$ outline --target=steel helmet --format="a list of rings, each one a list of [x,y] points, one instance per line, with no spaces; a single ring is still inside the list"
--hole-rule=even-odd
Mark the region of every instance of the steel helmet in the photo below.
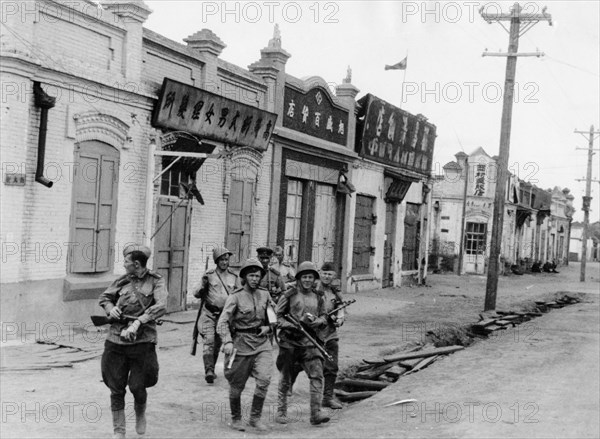
[[[222,256],[226,254],[233,255],[233,253],[223,246],[218,246],[213,249],[213,261],[216,263],[218,259]]]
[[[306,273],[310,273],[314,274],[315,278],[315,280],[320,278],[320,277],[315,265],[311,262],[310,261],[306,261],[299,264],[295,278],[299,280],[302,275]]]
[[[250,258],[245,261],[240,270],[239,274],[240,278],[244,278],[246,274],[246,272],[250,270],[251,268],[255,268],[260,269],[262,277],[265,273],[265,270],[263,266],[258,260],[254,258]]]

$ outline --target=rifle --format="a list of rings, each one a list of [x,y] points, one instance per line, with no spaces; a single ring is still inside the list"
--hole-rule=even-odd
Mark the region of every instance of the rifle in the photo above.
[[[313,345],[323,354],[325,358],[331,362],[333,362],[333,359],[329,353],[325,349],[321,342],[319,342],[316,338],[311,335],[301,322],[296,319],[295,317],[290,314],[283,315],[287,321],[294,325],[294,327],[302,333],[309,341]]]
[[[114,319],[108,316],[96,316],[94,315],[90,317],[94,326],[101,326],[112,323],[117,322],[121,322],[132,321],[137,320],[138,317],[129,315],[124,315],[119,319]],[[156,325],[163,325],[163,320],[156,320]]]
[[[347,301],[342,301],[340,306],[332,310],[327,313],[327,317],[332,318],[339,311],[343,309],[356,302],[356,299],[351,299]]]
[[[193,331],[193,340],[190,352],[191,355],[194,356],[196,355],[198,340],[199,334],[198,323],[200,318],[206,295],[204,293],[201,297],[200,307],[199,307],[194,326]],[[209,258],[207,255],[205,266],[205,274],[208,269]]]

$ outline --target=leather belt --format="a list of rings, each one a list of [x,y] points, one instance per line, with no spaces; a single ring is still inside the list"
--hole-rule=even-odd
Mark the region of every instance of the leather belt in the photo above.
[[[237,333],[244,333],[259,334],[261,330],[261,328],[259,327],[255,327],[253,328],[236,328],[235,331]]]

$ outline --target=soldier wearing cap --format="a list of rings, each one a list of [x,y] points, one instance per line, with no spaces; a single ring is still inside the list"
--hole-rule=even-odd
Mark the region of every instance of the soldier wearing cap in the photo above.
[[[225,304],[227,297],[240,287],[239,278],[229,267],[231,252],[223,246],[219,246],[213,249],[213,259],[217,267],[209,270],[203,275],[201,283],[193,288],[193,293],[196,298],[201,298],[200,318],[198,322],[198,330],[203,340],[203,360],[205,371],[205,379],[208,384],[213,383],[216,377],[215,368],[221,346],[221,339],[216,330],[217,322]]]
[[[323,296],[315,290],[314,283],[319,278],[319,274],[312,262],[307,261],[300,264],[296,275],[297,285],[289,289],[281,296],[275,311],[277,316],[279,332],[279,353],[276,363],[280,373],[278,389],[278,402],[276,422],[285,424],[291,421],[287,417],[287,403],[288,393],[296,366],[300,364],[310,380],[310,424],[317,425],[331,420],[321,412],[321,403],[323,391],[323,357],[320,351],[292,324],[285,319],[285,315],[289,314],[318,333],[327,325]]]
[[[339,336],[337,330],[344,322],[344,311],[343,308],[328,318],[327,323],[323,328],[319,336],[324,343],[326,351],[331,355],[333,361],[324,360],[324,388],[322,406],[334,409],[340,409],[344,407],[341,404],[334,396],[334,387],[338,370]],[[343,298],[338,287],[332,284],[337,274],[332,263],[327,262],[322,265],[319,282],[318,280],[316,287],[317,291],[323,295],[325,313],[328,314],[343,303]]]
[[[259,282],[265,271],[261,263],[255,259],[248,259],[241,268],[240,275],[244,282],[244,286],[228,297],[218,322],[217,329],[223,340],[226,366],[225,371],[225,376],[230,385],[229,396],[232,419],[231,428],[244,432],[245,428],[241,422],[241,395],[250,376],[255,377],[256,385],[251,408],[249,424],[257,430],[266,432],[267,428],[261,421],[261,415],[271,377],[272,363],[272,347],[269,336],[271,329],[267,315],[267,308],[273,305],[267,291],[259,287]]]
[[[146,389],[157,384],[159,367],[156,352],[157,335],[156,320],[166,313],[167,291],[163,277],[145,267],[152,251],[147,247],[139,245],[129,245],[123,251],[126,274],[118,278],[100,295],[99,304],[112,321],[106,341],[101,363],[103,381],[110,390],[114,438],[124,438],[126,429],[125,410],[125,396],[127,384],[134,397],[134,406],[136,417],[136,430],[138,434],[144,434],[146,429],[146,420],[145,415],[147,396]]]
[[[273,254],[273,250],[267,247],[261,247],[257,249],[257,256],[265,271],[260,283],[261,288],[267,289],[273,300],[276,304],[284,291],[285,293],[286,287],[285,282],[279,271],[270,265],[271,258]]]

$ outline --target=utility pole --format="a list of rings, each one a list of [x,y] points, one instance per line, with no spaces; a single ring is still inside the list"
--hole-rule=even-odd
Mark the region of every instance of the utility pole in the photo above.
[[[580,282],[585,282],[585,278],[587,254],[587,243],[589,231],[589,213],[591,202],[592,164],[592,160],[594,153],[593,144],[594,146],[594,140],[600,132],[600,131],[594,131],[594,127],[593,124],[590,128],[589,132],[575,130],[574,132],[581,134],[588,140],[588,157],[586,183],[586,191],[583,197],[582,209],[584,213],[583,231],[582,240],[582,255],[580,277]],[[582,179],[577,179],[577,181],[582,181]],[[575,148],[578,149],[585,149],[583,148]]]
[[[512,110],[517,56],[543,56],[543,53],[518,53],[519,37],[523,35],[532,27],[540,21],[548,21],[552,25],[551,15],[546,13],[545,6],[540,14],[523,13],[520,5],[515,3],[509,13],[490,13],[484,12],[484,6],[480,10],[483,19],[489,23],[498,22],[509,34],[509,45],[507,53],[494,53],[484,52],[482,56],[503,56],[507,57],[501,126],[499,157],[497,164],[496,186],[495,193],[491,243],[484,310],[489,311],[495,309],[497,292],[502,236],[506,190],[506,185],[508,177],[508,162],[510,147],[510,139],[512,116]],[[508,31],[504,25],[506,21],[510,21],[510,30]]]

